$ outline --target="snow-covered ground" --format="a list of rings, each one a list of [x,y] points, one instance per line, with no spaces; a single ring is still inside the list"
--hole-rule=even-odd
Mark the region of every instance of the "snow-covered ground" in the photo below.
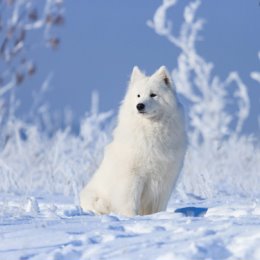
[[[132,218],[127,218],[115,215],[96,216],[91,214],[82,214],[71,198],[62,196],[48,197],[36,197],[22,198],[18,196],[6,196],[1,196],[0,223],[0,260],[7,260],[37,260],[42,259],[46,260],[113,259],[156,259],[160,260],[207,259],[241,259],[260,260],[260,204],[258,200],[241,199],[237,200],[226,197],[222,197],[217,200],[199,200],[187,203],[177,202],[172,199],[167,211],[148,216],[139,216]]]

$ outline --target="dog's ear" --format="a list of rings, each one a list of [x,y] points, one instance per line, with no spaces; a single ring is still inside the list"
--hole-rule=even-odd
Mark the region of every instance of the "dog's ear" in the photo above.
[[[161,66],[153,75],[152,77],[156,78],[163,81],[166,86],[171,87],[172,85],[172,83],[170,75],[166,67],[167,66]]]
[[[144,78],[144,74],[142,73],[138,67],[139,66],[134,66],[131,76],[131,77],[130,81],[133,82],[137,81],[135,80],[139,80],[143,78]]]

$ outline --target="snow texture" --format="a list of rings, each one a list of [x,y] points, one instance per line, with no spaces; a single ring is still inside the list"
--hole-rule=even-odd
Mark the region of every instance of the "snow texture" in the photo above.
[[[247,200],[233,201],[229,199],[218,201],[199,201],[182,204],[171,201],[168,211],[146,216],[129,218],[113,215],[95,216],[91,214],[82,214],[77,206],[67,197],[58,197],[38,198],[32,197],[26,198],[7,196],[1,198],[0,225],[1,242],[0,247],[0,259],[16,260],[21,259],[40,260],[44,259],[48,260],[111,259],[146,259],[171,260],[210,259],[214,260],[227,259],[243,259],[258,260],[260,256],[260,206],[259,201]]]

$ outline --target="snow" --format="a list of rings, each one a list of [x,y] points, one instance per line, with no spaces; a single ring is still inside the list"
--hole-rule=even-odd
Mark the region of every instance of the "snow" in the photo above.
[[[228,197],[217,200],[204,200],[187,203],[177,201],[172,198],[167,211],[147,216],[137,216],[133,218],[128,218],[116,215],[109,215],[99,216],[91,214],[82,213],[74,203],[72,197],[59,196],[33,197],[27,198],[11,195],[1,196],[0,227],[1,242],[0,247],[0,259],[14,260],[23,259],[37,260],[44,259],[52,260],[107,259],[175,259],[179,260],[202,259],[245,259],[258,260],[260,256],[260,204],[258,200],[233,200]]]

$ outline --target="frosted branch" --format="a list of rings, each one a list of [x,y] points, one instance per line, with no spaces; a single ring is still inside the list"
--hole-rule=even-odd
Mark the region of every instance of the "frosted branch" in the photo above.
[[[197,0],[188,4],[184,9],[184,19],[178,34],[172,32],[172,24],[167,17],[167,11],[176,5],[177,1],[163,1],[156,11],[152,21],[148,21],[148,26],[152,28],[157,34],[164,37],[174,45],[179,48],[181,52],[178,58],[178,66],[172,71],[172,75],[177,91],[185,97],[191,104],[189,111],[190,125],[192,131],[189,132],[191,143],[196,146],[202,141],[209,143],[222,140],[225,137],[231,135],[230,124],[232,120],[233,116],[229,114],[226,108],[227,104],[227,96],[230,95],[226,87],[227,83],[236,82],[237,88],[234,93],[234,97],[239,109],[237,116],[237,122],[235,128],[236,135],[241,131],[243,124],[249,113],[250,104],[246,87],[237,73],[231,73],[226,81],[222,82],[218,76],[212,75],[213,67],[213,63],[207,62],[198,53],[196,49],[196,43],[199,38],[199,32],[203,29],[204,20],[195,16],[202,1]]]

